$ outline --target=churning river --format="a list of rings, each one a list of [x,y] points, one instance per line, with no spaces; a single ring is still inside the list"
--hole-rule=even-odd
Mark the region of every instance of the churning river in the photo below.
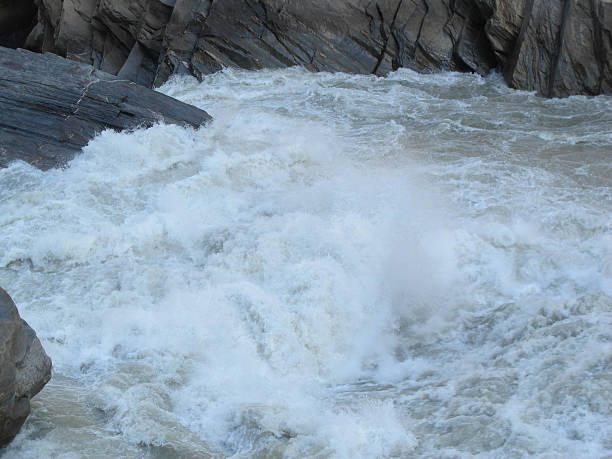
[[[190,78],[173,80],[161,91],[207,110],[216,120],[200,131],[163,125],[130,133],[101,132],[66,169],[43,172],[19,162],[0,172],[0,283],[11,295],[54,361],[54,378],[33,401],[33,411],[17,439],[0,455],[4,458],[90,458],[311,457],[324,458],[427,457],[435,458],[496,457],[598,458],[612,455],[612,97],[549,100],[506,88],[500,77],[459,74],[420,75],[404,69],[382,78],[288,70],[275,71],[223,71],[200,83]]]

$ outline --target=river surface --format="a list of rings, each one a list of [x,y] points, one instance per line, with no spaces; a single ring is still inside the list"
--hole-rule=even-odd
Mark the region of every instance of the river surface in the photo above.
[[[102,132],[66,169],[42,172],[20,162],[0,171],[0,284],[12,295],[23,317],[34,327],[54,364],[54,378],[33,401],[33,411],[17,439],[0,454],[4,458],[140,458],[261,457],[600,458],[612,455],[612,97],[547,100],[505,87],[500,77],[459,74],[420,75],[404,69],[383,78],[287,70],[258,72],[224,71],[199,82],[189,78],[172,80],[161,91],[207,110],[216,120],[200,131],[163,125],[130,133]]]

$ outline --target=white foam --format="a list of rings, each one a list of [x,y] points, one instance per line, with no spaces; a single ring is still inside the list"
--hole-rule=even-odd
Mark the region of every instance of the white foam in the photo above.
[[[519,455],[586,451],[594,456],[612,448],[604,439],[611,412],[597,390],[608,390],[605,338],[610,321],[612,202],[599,198],[609,184],[604,177],[583,185],[570,182],[571,169],[547,167],[549,142],[564,144],[573,135],[517,138],[525,119],[504,114],[518,105],[537,114],[546,107],[562,117],[564,110],[527,94],[502,88],[499,79],[453,74],[432,77],[401,70],[387,78],[308,73],[291,69],[271,72],[223,71],[200,83],[182,78],[168,84],[163,91],[209,110],[216,121],[199,131],[163,125],[130,133],[102,132],[67,169],[43,173],[19,163],[0,172],[2,192],[11,198],[0,202],[0,283],[7,287],[53,358],[55,373],[80,389],[78,413],[87,412],[105,455],[122,448],[154,456],[199,454],[364,457],[446,454]],[[10,454],[27,457],[27,450],[71,454],[70,425],[59,422],[49,434],[31,424],[13,445]],[[598,382],[580,392],[555,385],[560,377],[580,388],[592,377]],[[591,356],[580,366],[553,363],[576,359],[582,346]],[[560,102],[577,111],[590,107],[584,99]],[[39,395],[42,404],[60,389],[52,386]],[[35,413],[34,424],[58,414]],[[563,320],[554,311],[565,303]]]

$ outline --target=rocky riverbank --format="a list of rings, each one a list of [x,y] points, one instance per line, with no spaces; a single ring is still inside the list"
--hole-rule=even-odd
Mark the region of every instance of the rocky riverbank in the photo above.
[[[189,126],[198,127],[210,120],[210,116],[203,111],[125,79],[105,73],[88,65],[68,60],[53,54],[38,54],[24,50],[16,50],[0,47],[0,167],[5,167],[14,160],[22,160],[42,169],[64,165],[99,132],[105,129],[121,130],[151,125],[158,121]],[[30,412],[30,400],[51,378],[51,360],[45,353],[34,331],[21,319],[13,302],[7,293],[0,289],[0,447],[10,442],[19,430]]]
[[[542,0],[227,0],[194,0],[31,0],[23,2],[21,17],[26,17],[34,2],[38,8],[33,28],[22,46],[37,51],[52,52],[147,86],[159,86],[173,73],[189,73],[199,77],[227,66],[254,69],[300,65],[315,71],[339,71],[380,75],[402,66],[423,72],[446,70],[486,73],[495,68],[500,69],[510,87],[534,91],[545,96],[612,93],[612,3],[608,1]]]
[[[100,131],[110,128],[118,131],[152,124],[159,121],[175,124],[197,127],[211,119],[206,112],[124,79],[95,69],[88,65],[64,59],[52,54],[38,54],[23,50],[0,48],[0,167],[6,167],[11,161],[19,159],[43,169],[60,166],[67,162]]]
[[[18,2],[0,0],[0,45],[31,50],[15,50],[0,46],[0,168],[20,159],[42,169],[65,165],[91,138],[104,129],[124,130],[162,122],[198,127],[210,120],[208,113],[148,89],[163,84],[173,73],[190,74],[200,78],[228,66],[249,69],[276,68],[298,65],[313,71],[334,71],[382,75],[404,66],[424,73],[448,70],[484,74],[499,68],[510,87],[529,90],[550,98],[579,94],[612,94],[612,2],[606,0],[579,2],[572,0],[379,0],[226,0],[220,3],[209,0],[33,0]],[[51,363],[33,330],[21,319],[10,297],[0,288],[0,446],[13,439],[29,413],[29,401],[50,379]]]

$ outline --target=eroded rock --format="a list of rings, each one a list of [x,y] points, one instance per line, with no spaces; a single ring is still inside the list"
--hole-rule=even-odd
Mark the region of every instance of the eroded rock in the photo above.
[[[210,116],[204,111],[124,79],[99,71],[88,65],[68,60],[52,54],[38,54],[23,50],[0,48],[0,167],[6,167],[11,161],[19,159],[43,169],[64,165],[98,133],[107,128],[118,130],[129,129],[161,122],[198,127],[210,120]]]
[[[199,77],[229,66],[249,69],[272,68],[300,65],[315,71],[339,71],[382,75],[401,66],[424,72],[451,70],[486,74],[493,68],[501,68],[510,87],[535,91],[546,96],[612,93],[612,2],[607,0],[301,0],[37,0],[38,24],[32,31],[26,43],[32,50],[53,52],[148,86],[163,84],[172,73],[188,73]]]
[[[539,94],[550,97],[561,97],[576,94],[612,94],[612,3],[608,0],[589,0],[585,1],[569,0],[558,1],[548,0],[476,0],[487,19],[485,29],[506,80],[511,87],[535,91]]]
[[[51,359],[48,357],[34,331],[19,315],[16,306],[8,294],[0,287],[0,447],[10,442],[19,431],[30,412],[30,399],[40,391],[51,378]]]

